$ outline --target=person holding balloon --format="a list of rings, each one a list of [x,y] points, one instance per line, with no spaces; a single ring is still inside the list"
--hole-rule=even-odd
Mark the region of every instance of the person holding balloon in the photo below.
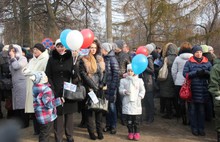
[[[45,73],[48,77],[49,83],[51,84],[51,88],[54,92],[55,98],[62,97],[63,95],[63,88],[64,82],[69,82],[71,78],[73,80],[74,80],[78,77],[74,70],[75,70],[73,63],[73,59],[71,51],[66,49],[62,44],[60,39],[57,39],[55,43],[55,48],[52,52],[51,54],[52,54],[48,61]],[[62,105],[57,107],[57,115],[58,115],[55,121],[54,122],[55,142],[59,142],[63,141],[63,135],[65,129],[65,133],[67,140],[67,142],[72,142],[74,141],[73,136],[73,113],[77,111],[77,103],[70,100],[65,99],[65,103]]]
[[[123,113],[126,117],[128,132],[128,139],[131,140],[139,140],[140,138],[140,131],[139,127],[141,118],[142,111],[141,100],[144,98],[145,94],[145,89],[143,80],[133,73],[132,66],[133,65],[129,64],[127,66],[127,77],[120,80],[119,93],[123,96],[122,101],[122,115]]]
[[[108,110],[109,110],[106,117],[106,127],[102,130],[105,132],[110,131],[111,134],[116,134],[117,116],[117,112],[115,103],[116,99],[116,93],[118,88],[119,82],[119,65],[114,53],[113,46],[111,43],[103,43],[101,46],[101,50],[103,57],[104,55],[105,67],[105,71],[107,87],[107,93],[106,97],[109,102],[108,105]]]

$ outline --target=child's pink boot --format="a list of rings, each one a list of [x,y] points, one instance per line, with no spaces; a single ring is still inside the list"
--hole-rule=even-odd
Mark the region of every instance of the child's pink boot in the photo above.
[[[136,139],[138,141],[140,138],[140,133],[135,133],[133,137],[135,141]]]
[[[131,140],[133,140],[134,136],[134,133],[129,133],[128,135],[128,139]]]

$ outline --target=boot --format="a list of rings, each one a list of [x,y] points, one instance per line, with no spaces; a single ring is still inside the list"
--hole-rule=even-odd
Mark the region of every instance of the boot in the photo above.
[[[96,137],[94,133],[89,133],[90,139],[95,140],[96,140]]]
[[[101,140],[104,139],[103,133],[102,132],[98,132],[98,137],[97,138]]]

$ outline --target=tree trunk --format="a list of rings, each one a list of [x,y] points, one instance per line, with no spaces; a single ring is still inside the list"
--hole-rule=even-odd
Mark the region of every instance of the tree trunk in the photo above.
[[[56,17],[54,12],[49,1],[50,0],[45,0],[45,2],[47,10],[47,16],[48,20],[47,18],[45,33],[44,34],[45,38],[47,37],[51,38],[55,41],[59,36],[59,33],[58,28],[56,24]]]
[[[31,41],[30,40],[30,24],[29,17],[28,2],[27,0],[20,0],[20,8],[21,12],[20,17],[21,21],[20,19],[20,28],[21,32],[20,33],[21,41],[20,45],[21,43],[21,46],[26,46],[26,47],[30,46]]]

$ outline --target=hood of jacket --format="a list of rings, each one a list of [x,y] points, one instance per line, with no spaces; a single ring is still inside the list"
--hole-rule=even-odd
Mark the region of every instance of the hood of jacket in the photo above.
[[[179,55],[179,57],[185,60],[187,60],[194,55],[191,53],[183,53]]]

